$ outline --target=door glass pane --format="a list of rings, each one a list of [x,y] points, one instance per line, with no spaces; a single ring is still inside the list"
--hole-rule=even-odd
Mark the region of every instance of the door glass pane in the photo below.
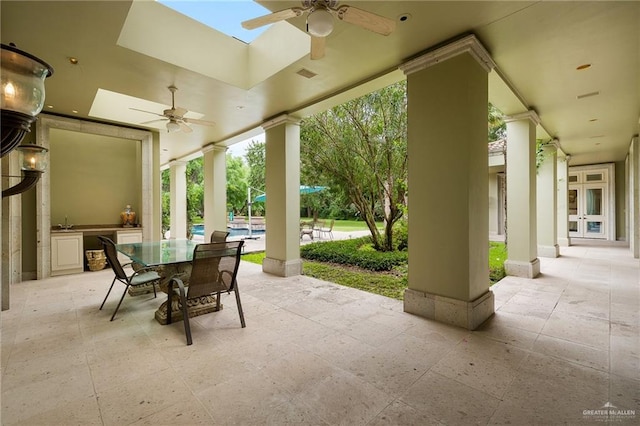
[[[572,232],[577,232],[578,230],[578,222],[576,221],[569,221],[569,231]]]
[[[569,178],[569,182],[574,183],[578,182],[578,176],[576,175],[570,175]]]
[[[587,188],[586,191],[586,215],[602,215],[602,188]]]
[[[586,181],[591,182],[603,181],[603,177],[602,173],[594,173],[592,174],[586,174]]]
[[[598,234],[602,232],[602,222],[597,222],[587,221],[586,232],[589,233],[598,233]]]
[[[568,206],[569,214],[572,215],[577,215],[578,213],[578,201],[577,199],[578,195],[578,191],[575,189],[570,189],[568,192]]]

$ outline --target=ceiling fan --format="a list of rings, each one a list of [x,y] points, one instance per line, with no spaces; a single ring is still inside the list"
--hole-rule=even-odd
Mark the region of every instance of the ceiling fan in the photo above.
[[[302,7],[293,7],[242,22],[242,27],[249,30],[299,16],[307,12],[307,31],[311,36],[311,59],[319,59],[325,56],[325,38],[333,31],[333,21],[334,17],[340,20],[353,24],[382,35],[389,35],[395,28],[395,21],[391,19],[352,6],[344,5],[338,6],[338,0],[302,0]]]
[[[203,120],[184,117],[188,110],[180,107],[175,108],[175,93],[178,89],[173,85],[168,87],[172,95],[172,105],[171,109],[165,109],[162,114],[135,108],[129,108],[133,110],[156,115],[162,117],[161,119],[157,119],[141,123],[142,124],[149,124],[160,121],[167,121],[166,126],[168,132],[175,132],[180,130],[185,133],[189,133],[193,132],[192,128],[187,124],[195,124],[209,126],[215,126],[214,122]]]

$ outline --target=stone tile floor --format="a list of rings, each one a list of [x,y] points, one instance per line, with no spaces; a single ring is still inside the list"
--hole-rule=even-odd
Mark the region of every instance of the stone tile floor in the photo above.
[[[494,286],[497,313],[474,333],[403,313],[402,302],[305,277],[280,278],[261,273],[261,266],[242,262],[239,283],[248,328],[241,329],[233,295],[223,297],[224,310],[192,319],[193,346],[186,346],[182,322],[161,327],[152,316],[162,299],[150,296],[126,297],[114,323],[108,320],[118,300],[113,294],[102,312],[97,310],[113,276],[110,270],[26,282],[12,286],[11,309],[2,313],[2,425],[157,425],[161,424],[316,425],[348,425],[597,424],[603,420],[640,424],[639,263],[624,246],[584,244],[561,249],[562,257],[542,260],[542,275],[534,280],[509,277]],[[607,405],[618,407],[608,418],[593,412]]]

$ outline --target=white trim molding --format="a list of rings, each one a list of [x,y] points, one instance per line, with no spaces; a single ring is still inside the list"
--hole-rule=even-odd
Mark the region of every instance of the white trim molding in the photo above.
[[[410,60],[400,65],[399,69],[407,75],[420,71],[464,53],[469,53],[482,67],[486,72],[490,72],[496,65],[487,50],[480,42],[475,35],[471,34],[443,46],[430,51],[416,58]]]
[[[541,122],[540,118],[535,110],[532,109],[521,113],[504,117],[505,123],[512,122],[516,121],[529,120],[535,124],[537,127]]]
[[[262,124],[262,127],[265,131],[269,129],[277,126],[283,124],[293,124],[297,125],[300,123],[300,119],[294,117],[288,114],[283,114],[278,116],[277,116],[266,121]]]

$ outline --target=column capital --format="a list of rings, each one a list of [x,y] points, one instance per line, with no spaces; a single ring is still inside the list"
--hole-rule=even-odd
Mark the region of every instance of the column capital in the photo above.
[[[267,120],[262,124],[263,129],[266,130],[278,126],[282,124],[294,124],[298,125],[301,120],[288,114],[283,114]]]
[[[464,53],[469,53],[482,67],[485,71],[489,72],[497,66],[488,52],[475,35],[471,34],[442,46],[436,48],[416,58],[409,60],[398,67],[407,75],[420,71]]]
[[[536,111],[532,109],[521,113],[504,117],[505,124],[506,123],[517,121],[529,120],[533,122],[536,126],[540,124],[541,121]]]
[[[186,166],[188,162],[187,161],[179,160],[171,160],[169,163],[169,167],[171,168],[185,165]]]
[[[204,154],[211,151],[218,152],[226,152],[228,149],[228,147],[220,145],[214,144],[209,144],[201,149],[201,152]]]

